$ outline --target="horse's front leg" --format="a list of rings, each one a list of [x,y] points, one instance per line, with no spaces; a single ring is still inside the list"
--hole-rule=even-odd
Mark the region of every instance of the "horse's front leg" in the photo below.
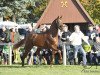
[[[27,56],[28,52],[26,49],[21,55],[22,66],[24,66],[24,61]]]
[[[62,54],[61,50],[58,50],[59,56],[59,64],[63,63],[62,62]]]

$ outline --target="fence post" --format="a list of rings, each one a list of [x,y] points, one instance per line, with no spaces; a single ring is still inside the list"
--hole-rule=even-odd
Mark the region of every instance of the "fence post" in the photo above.
[[[12,65],[12,46],[10,42],[9,44],[9,49],[10,47],[9,54],[9,65]]]
[[[63,42],[63,65],[67,66],[66,65],[66,51],[65,42]]]

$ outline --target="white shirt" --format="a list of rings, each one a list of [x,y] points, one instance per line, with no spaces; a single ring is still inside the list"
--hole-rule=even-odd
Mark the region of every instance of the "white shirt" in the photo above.
[[[69,38],[69,40],[70,40],[72,45],[74,46],[75,45],[81,45],[82,44],[82,40],[84,36],[84,35],[81,31],[79,32],[73,32]]]

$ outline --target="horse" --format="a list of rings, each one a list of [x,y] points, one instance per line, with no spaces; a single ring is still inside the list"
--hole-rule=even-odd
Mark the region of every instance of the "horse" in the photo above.
[[[58,16],[52,23],[50,29],[47,30],[47,31],[40,33],[36,33],[32,32],[27,35],[26,38],[23,39],[17,43],[13,46],[13,49],[17,49],[18,48],[24,44],[25,44],[24,49],[23,56],[21,58],[22,62],[22,66],[24,66],[24,60],[27,56],[27,55],[32,48],[33,46],[37,46],[38,48],[45,49],[52,49],[52,53],[51,64],[53,64],[54,55],[58,50],[59,52],[58,45],[58,29],[63,30],[63,24],[61,20],[62,17],[60,17]],[[62,56],[60,51],[59,54],[60,52],[59,56],[60,54],[60,60],[62,60]],[[39,49],[35,52],[38,53],[40,49]]]

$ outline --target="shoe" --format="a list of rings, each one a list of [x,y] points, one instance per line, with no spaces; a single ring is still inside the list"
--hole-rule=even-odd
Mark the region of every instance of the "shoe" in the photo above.
[[[78,65],[78,59],[76,57],[74,60],[74,64],[77,65]]]

